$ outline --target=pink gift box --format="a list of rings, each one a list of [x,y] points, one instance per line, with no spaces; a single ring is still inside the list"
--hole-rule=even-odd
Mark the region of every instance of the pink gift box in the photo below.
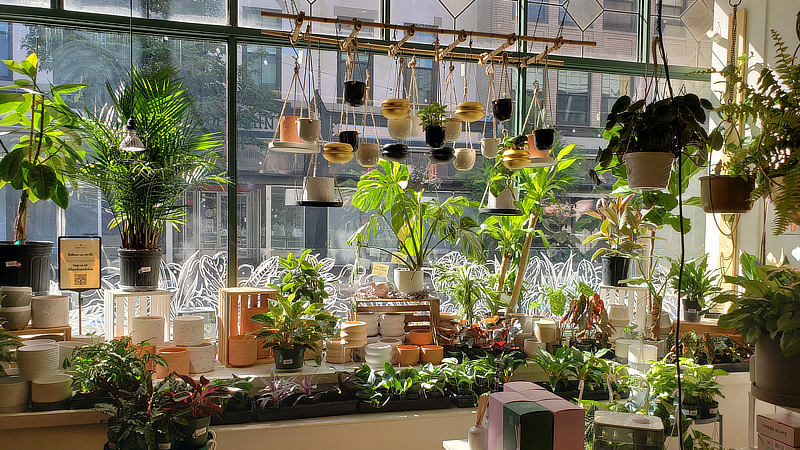
[[[514,381],[508,382],[503,384],[503,392],[516,392],[521,393],[527,391],[538,391],[546,389],[535,383],[526,381]]]
[[[538,404],[550,410],[553,414],[554,418],[553,422],[554,426],[553,435],[553,448],[560,450],[584,450],[585,413],[582,408],[570,402],[560,398],[552,398],[545,400],[533,400]]]

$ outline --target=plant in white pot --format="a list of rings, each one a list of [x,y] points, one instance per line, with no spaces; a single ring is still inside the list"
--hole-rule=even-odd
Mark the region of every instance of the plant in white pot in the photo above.
[[[353,197],[353,205],[358,209],[372,215],[348,240],[348,244],[364,248],[374,248],[388,255],[400,256],[405,268],[395,270],[395,282],[400,290],[408,294],[415,294],[423,291],[423,268],[426,260],[439,245],[446,241],[456,246],[460,242],[462,253],[476,260],[483,260],[483,243],[477,231],[478,225],[474,219],[463,214],[470,203],[462,196],[447,198],[443,203],[434,198],[423,200],[423,190],[415,191],[408,188],[409,172],[405,165],[380,161],[377,168],[362,176]],[[387,230],[396,237],[399,254],[394,250],[376,245],[383,230]]]
[[[13,241],[0,242],[0,251],[6,264],[0,271],[0,286],[30,286],[34,292],[48,294],[50,277],[50,258],[53,242],[28,241],[28,211],[31,203],[41,200],[51,200],[61,208],[68,208],[69,194],[66,187],[67,183],[75,183],[71,175],[84,156],[81,138],[78,133],[79,117],[65,102],[61,95],[78,91],[87,86],[79,84],[65,84],[44,88],[38,80],[38,57],[34,52],[21,62],[3,61],[9,70],[22,75],[7,86],[2,87],[7,92],[0,94],[0,113],[3,125],[11,128],[1,133],[0,187],[8,184],[21,194],[13,219]]]
[[[87,118],[81,122],[87,133],[86,143],[91,151],[85,164],[77,172],[78,178],[99,188],[109,205],[113,218],[110,225],[118,227],[123,242],[118,250],[120,257],[120,287],[128,289],[157,289],[162,251],[159,247],[159,239],[167,224],[177,228],[183,221],[187,207],[180,200],[187,190],[226,183],[217,164],[218,152],[221,142],[216,134],[203,132],[199,114],[194,109],[195,98],[188,92],[178,76],[178,68],[169,67],[148,71],[134,67],[129,78],[116,87],[106,85],[113,103],[99,112],[87,111]],[[135,129],[144,144],[143,151],[130,151],[121,146],[124,136],[121,131],[130,118],[135,121]]]

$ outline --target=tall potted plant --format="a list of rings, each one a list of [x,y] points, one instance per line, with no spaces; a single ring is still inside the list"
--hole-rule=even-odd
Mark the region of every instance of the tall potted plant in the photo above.
[[[177,228],[184,219],[186,206],[179,201],[186,191],[226,182],[217,163],[217,150],[221,143],[216,133],[203,133],[200,117],[194,107],[195,98],[188,92],[178,76],[178,68],[167,66],[159,69],[148,71],[133,67],[130,78],[118,86],[106,85],[112,101],[111,106],[98,112],[88,111],[82,125],[87,134],[86,141],[91,153],[87,157],[87,162],[77,172],[78,178],[99,188],[108,204],[113,215],[112,225],[117,227],[123,241],[118,251],[120,258],[120,286],[125,289],[157,289],[162,250],[159,246],[159,239],[167,224]],[[133,119],[145,147],[144,151],[134,152],[119,147],[124,137],[121,131],[129,119]]]
[[[28,286],[38,293],[49,292],[50,272],[50,258],[53,242],[28,241],[28,210],[31,203],[41,200],[51,200],[60,208],[67,208],[69,203],[68,182],[74,182],[70,176],[84,155],[81,138],[78,132],[78,115],[66,104],[62,95],[79,91],[87,85],[67,84],[43,87],[38,79],[38,58],[34,52],[18,63],[12,60],[3,61],[10,71],[23,75],[11,84],[1,88],[18,90],[0,94],[0,110],[2,124],[13,128],[3,132],[4,139],[0,140],[2,151],[0,162],[0,187],[7,184],[20,193],[13,224],[13,241],[0,241],[0,249],[5,263],[0,271],[0,285]],[[12,141],[17,139],[17,143],[12,146]]]
[[[377,168],[362,176],[358,183],[358,188],[353,196],[353,206],[372,215],[346,242],[351,245],[356,244],[360,252],[361,248],[374,248],[389,255],[398,256],[394,250],[375,245],[383,225],[397,238],[397,245],[405,269],[395,269],[394,276],[398,289],[408,294],[415,294],[423,291],[423,276],[422,269],[427,259],[440,244],[447,241],[454,245],[461,243],[461,250],[468,258],[483,260],[483,242],[477,232],[478,224],[473,218],[463,214],[470,203],[463,197],[451,197],[440,203],[435,197],[426,201],[422,199],[423,190],[415,191],[406,187],[408,183],[408,169],[405,165],[380,161]]]

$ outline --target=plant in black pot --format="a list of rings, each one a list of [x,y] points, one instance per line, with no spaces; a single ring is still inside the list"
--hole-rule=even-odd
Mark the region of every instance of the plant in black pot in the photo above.
[[[717,380],[717,376],[726,376],[727,372],[721,369],[716,369],[710,365],[693,366],[684,371],[683,376],[683,380],[690,380],[693,387],[693,392],[699,406],[698,419],[709,419],[715,417],[718,413],[719,402],[717,400],[718,397],[725,398],[721,391],[722,386]]]
[[[425,134],[426,145],[433,150],[442,148],[445,144],[446,130],[443,124],[447,109],[445,105],[441,105],[436,102],[434,102],[429,105],[419,110],[417,113],[421,120],[421,124],[424,128]]]
[[[707,309],[707,304],[706,299],[710,296],[719,292],[720,288],[716,286],[717,275],[715,271],[708,270],[707,259],[709,255],[705,255],[684,263],[681,291],[684,296],[683,301],[683,309],[684,319],[689,322],[699,322],[702,316]],[[678,276],[680,269],[680,260],[673,260],[671,269],[669,273],[669,277],[672,288],[677,291],[679,287],[679,280]]]
[[[606,286],[626,286],[619,281],[627,279],[631,257],[635,252],[644,248],[644,244],[640,240],[651,238],[645,232],[655,230],[655,226],[643,220],[645,213],[635,208],[630,204],[636,194],[629,194],[624,196],[608,197],[598,200],[595,210],[588,210],[585,214],[602,221],[598,231],[584,239],[583,245],[598,242],[604,242],[609,246],[596,249],[592,259],[602,255],[602,284]]]
[[[11,286],[30,286],[35,293],[48,294],[50,279],[50,258],[53,246],[52,242],[28,241],[28,209],[31,203],[41,200],[51,200],[61,208],[68,208],[69,196],[66,185],[75,182],[71,175],[84,156],[81,138],[78,133],[79,117],[65,102],[61,95],[78,91],[87,86],[78,84],[51,85],[47,88],[38,82],[38,57],[33,53],[20,62],[9,60],[4,62],[9,70],[22,75],[10,85],[4,87],[6,93],[0,95],[0,110],[3,125],[9,127],[0,143],[2,150],[0,161],[0,188],[7,183],[20,194],[14,217],[12,225],[14,240],[0,242],[0,252],[5,263],[0,270],[0,285]]]
[[[77,172],[78,178],[98,188],[109,205],[113,218],[111,225],[118,227],[122,242],[118,251],[120,258],[120,286],[124,289],[153,289],[158,287],[162,251],[159,245],[159,239],[167,224],[177,228],[183,223],[186,207],[180,200],[188,190],[226,183],[217,164],[217,150],[221,143],[216,133],[203,133],[200,118],[194,107],[195,98],[189,94],[178,76],[178,68],[168,66],[150,71],[134,67],[129,78],[117,86],[107,85],[112,104],[98,113],[89,110],[81,124],[86,131],[86,142],[91,151],[86,162]],[[120,132],[127,122],[128,136],[142,136],[143,150],[134,152],[122,144],[126,137]]]
[[[712,299],[719,303],[731,302],[728,312],[719,318],[719,326],[725,328],[735,328],[747,344],[755,345],[755,353],[751,363],[751,372],[754,376],[753,392],[756,397],[779,405],[792,406],[787,404],[787,400],[797,403],[800,398],[800,386],[795,379],[800,370],[800,310],[796,307],[800,293],[800,273],[796,267],[785,265],[780,266],[760,265],[755,258],[743,255],[742,263],[753,262],[750,270],[743,264],[743,276],[726,276],[725,281],[739,286],[743,291],[727,291]]]
[[[247,423],[251,421],[253,409],[253,399],[250,392],[254,389],[253,381],[255,377],[240,377],[233,374],[231,378],[219,379],[213,379],[212,384],[227,388],[230,397],[220,399],[220,403],[222,407],[222,412],[219,419],[212,415],[211,425]]]
[[[198,381],[186,375],[179,376],[187,385],[187,389],[177,392],[168,393],[173,402],[165,407],[172,415],[183,435],[182,447],[188,449],[198,449],[204,446],[208,440],[207,436],[212,416],[221,419],[222,408],[220,403],[221,399],[229,398],[230,394],[226,387],[214,385],[202,375]]]
[[[261,329],[254,333],[258,339],[264,339],[264,348],[272,348],[275,355],[276,369],[286,370],[299,368],[303,365],[305,350],[309,349],[317,353],[317,364],[321,361],[321,353],[320,344],[326,336],[331,335],[338,322],[338,318],[327,311],[322,303],[317,303],[293,293],[288,296],[278,293],[275,298],[269,301],[269,312],[252,316],[250,319],[262,325]]]

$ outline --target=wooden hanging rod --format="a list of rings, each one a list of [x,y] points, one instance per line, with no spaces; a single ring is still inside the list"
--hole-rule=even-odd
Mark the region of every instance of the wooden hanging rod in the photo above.
[[[299,26],[304,21],[354,26],[357,24],[364,27],[395,30],[400,31],[408,31],[413,28],[415,32],[459,36],[463,30],[443,29],[410,25],[400,25],[376,22],[367,22],[356,19],[345,19],[309,16],[301,12],[300,14],[290,14],[267,11],[262,11],[261,14],[264,17],[287,19]],[[560,40],[563,45],[594,46],[598,45],[595,41],[574,40],[529,36],[518,36],[514,34],[504,34],[473,31],[469,31],[468,36],[475,37],[497,39],[508,41],[512,36],[518,40],[522,41],[531,42],[550,43],[554,44]]]

